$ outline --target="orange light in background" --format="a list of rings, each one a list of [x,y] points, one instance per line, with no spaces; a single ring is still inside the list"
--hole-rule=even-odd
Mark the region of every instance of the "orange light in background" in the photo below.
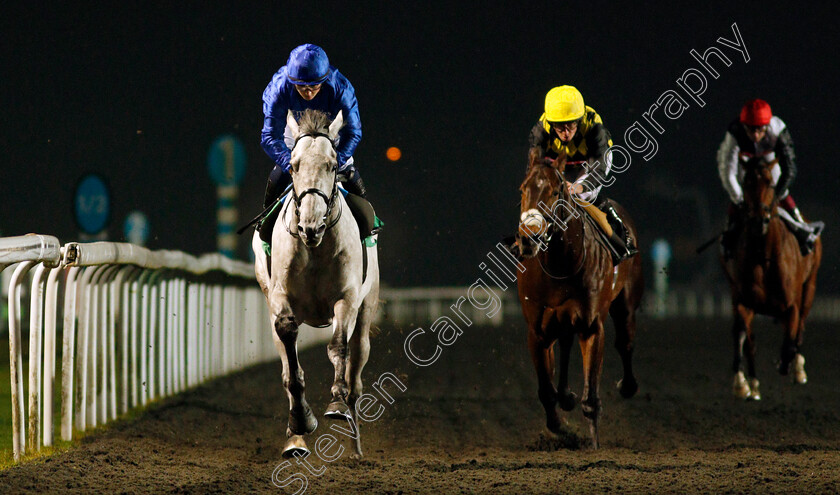
[[[401,151],[399,148],[395,147],[389,147],[386,152],[386,156],[388,160],[394,162],[398,161],[401,157]]]

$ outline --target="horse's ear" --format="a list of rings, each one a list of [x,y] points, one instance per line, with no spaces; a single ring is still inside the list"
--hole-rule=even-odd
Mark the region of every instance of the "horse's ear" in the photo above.
[[[292,132],[292,136],[296,138],[300,134],[299,126],[293,115],[292,111],[290,109],[287,113],[287,117],[286,122],[288,126]]]
[[[336,117],[330,125],[329,128],[329,135],[331,140],[335,141],[338,135],[339,130],[340,130],[344,123],[343,119],[343,115],[342,111],[339,111]]]
[[[555,160],[553,166],[562,172],[565,168],[565,166],[567,159],[567,155],[564,149],[560,149],[558,156]]]
[[[541,154],[540,149],[535,147],[529,150],[529,157],[528,164],[529,168],[535,165],[541,158],[542,152]]]

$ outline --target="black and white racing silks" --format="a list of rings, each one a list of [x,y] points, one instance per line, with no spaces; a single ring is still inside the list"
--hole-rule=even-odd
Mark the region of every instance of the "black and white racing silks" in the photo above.
[[[778,196],[783,199],[788,193],[788,189],[792,184],[797,172],[793,143],[790,133],[785,124],[779,117],[773,116],[767,127],[766,135],[757,143],[753,142],[747,135],[745,128],[737,119],[730,124],[726,134],[718,150],[717,157],[719,175],[724,187],[733,203],[740,204],[744,200],[741,184],[744,174],[743,163],[756,156],[762,157],[765,161],[770,162],[777,158],[779,163],[772,168],[773,180]]]

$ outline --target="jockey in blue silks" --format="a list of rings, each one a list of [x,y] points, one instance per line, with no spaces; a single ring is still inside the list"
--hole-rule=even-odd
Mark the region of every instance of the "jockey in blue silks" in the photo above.
[[[286,119],[289,109],[297,119],[306,108],[325,112],[333,120],[341,110],[345,124],[340,131],[337,146],[338,173],[348,192],[365,197],[366,191],[364,184],[354,164],[353,155],[362,135],[361,124],[355,90],[347,78],[331,65],[325,52],[321,47],[311,44],[303,44],[292,50],[286,64],[277,71],[263,93],[264,126],[261,133],[261,146],[275,164],[269,176],[264,202],[264,209],[272,204],[288,186],[291,180],[289,172],[291,151],[294,141],[286,125]],[[264,241],[269,242],[274,221],[261,223],[260,234]]]

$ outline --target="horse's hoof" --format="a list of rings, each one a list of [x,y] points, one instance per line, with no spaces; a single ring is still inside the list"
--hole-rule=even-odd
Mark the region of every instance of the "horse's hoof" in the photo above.
[[[735,374],[733,381],[732,389],[733,395],[738,398],[746,400],[746,399],[750,398],[751,392],[749,384],[748,384],[742,371],[740,371]]]
[[[794,365],[794,379],[795,383],[799,384],[803,384],[807,383],[807,375],[804,368],[805,358],[801,354],[797,354],[794,360],[793,367]]]
[[[287,440],[281,455],[285,458],[290,458],[294,456],[301,456],[305,457],[310,454],[310,452],[302,435],[292,435]]]
[[[621,396],[626,399],[628,399],[634,396],[638,390],[638,384],[634,378],[630,378],[632,379],[626,381],[622,379],[618,381],[617,386]]]
[[[571,411],[574,409],[577,402],[577,396],[574,392],[566,391],[566,393],[562,393],[558,394],[558,403],[561,409],[565,411]]]
[[[746,400],[757,401],[761,400],[759,388],[759,382],[757,378],[752,378],[749,383],[749,387],[750,391],[749,395]]]
[[[543,431],[546,437],[550,439],[560,439],[567,433],[563,430],[568,427],[568,422],[565,417],[560,417],[556,421],[552,420],[548,420]]]
[[[324,413],[324,416],[329,419],[348,421],[349,422],[353,420],[349,408],[345,402],[336,400],[329,404]]]
[[[790,363],[785,364],[779,363],[778,366],[778,370],[779,374],[783,376],[787,376],[789,373],[790,367]]]
[[[549,440],[560,440],[560,435],[559,428],[555,428],[547,425],[543,430],[542,434]]]

